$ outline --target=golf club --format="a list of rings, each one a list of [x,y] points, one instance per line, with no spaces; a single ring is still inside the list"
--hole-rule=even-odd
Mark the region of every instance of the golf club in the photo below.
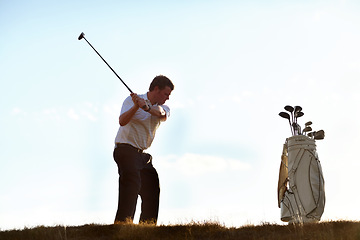
[[[289,119],[288,120],[290,125],[291,131],[291,132],[294,136],[293,130],[290,119],[290,115],[288,113],[284,112],[280,112],[279,115],[280,116],[283,118]]]
[[[297,123],[298,116],[299,117],[301,117],[305,114],[303,112],[299,111],[300,112],[295,112],[295,123]]]
[[[306,135],[313,139],[314,135],[316,131],[314,131],[309,133]]]
[[[297,123],[297,119],[300,117],[304,116],[304,113],[302,112],[295,112],[295,122],[298,127],[300,125]]]
[[[99,56],[107,65],[120,80],[130,92],[130,93],[134,93],[132,91],[120,77],[112,68],[106,61],[98,52],[90,43],[84,36],[85,34],[82,32],[78,38],[78,40],[84,39],[92,48]]]
[[[293,114],[294,108],[292,106],[288,105],[287,104],[284,108],[285,110],[291,113],[292,121],[293,122],[294,121],[294,117]]]
[[[320,130],[318,131],[314,131],[310,133],[306,134],[313,139],[317,140],[321,140],[324,139],[325,135],[325,134],[324,130]]]
[[[312,131],[312,128],[309,126],[307,126],[303,129],[302,134],[303,136],[304,134],[304,133]]]
[[[302,107],[300,106],[296,106],[294,107],[294,111],[295,119],[297,117],[297,113],[301,112],[302,111]],[[296,120],[295,121],[296,123]]]
[[[294,113],[299,112],[303,111],[302,110],[302,107],[300,106],[295,106],[294,109]]]
[[[320,140],[324,139],[325,135],[325,134],[324,130],[318,130],[320,131],[316,131],[314,134],[314,139],[316,140]]]
[[[293,123],[297,123],[295,124],[297,125],[293,124],[294,132],[297,130],[299,130],[297,122],[298,113],[301,112],[302,108],[303,107],[297,106],[295,106],[294,109],[294,116]],[[300,134],[301,134],[301,130],[300,133],[298,132]],[[298,129],[295,129],[296,128]]]
[[[293,121],[292,126],[294,130],[294,135],[301,135],[301,129],[300,125],[295,122],[294,123]]]
[[[313,122],[309,121],[305,123],[305,127],[312,125],[312,123]]]

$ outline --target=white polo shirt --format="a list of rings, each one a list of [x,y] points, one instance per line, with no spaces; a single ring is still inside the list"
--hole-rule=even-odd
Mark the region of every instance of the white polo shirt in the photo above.
[[[129,123],[124,126],[120,126],[115,139],[115,143],[126,143],[131,145],[137,148],[144,150],[150,147],[155,135],[157,129],[160,125],[161,121],[159,117],[154,116],[147,112],[139,108],[132,118]],[[125,112],[129,110],[134,104],[130,95],[124,101],[122,107],[120,115]],[[158,104],[151,105],[151,104],[147,97],[147,93],[138,96],[145,100],[149,106],[155,106]],[[160,105],[166,113],[167,117],[171,116],[170,115],[170,108],[165,105]]]

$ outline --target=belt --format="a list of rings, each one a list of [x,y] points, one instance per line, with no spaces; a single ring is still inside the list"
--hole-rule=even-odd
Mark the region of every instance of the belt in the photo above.
[[[141,153],[143,152],[143,150],[135,147],[130,144],[124,143],[116,143],[116,148],[123,146],[129,147],[138,152]]]

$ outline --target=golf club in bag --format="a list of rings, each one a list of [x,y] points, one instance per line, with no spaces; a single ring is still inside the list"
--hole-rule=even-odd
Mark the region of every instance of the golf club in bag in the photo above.
[[[325,134],[323,130],[311,132],[307,135],[303,134],[312,130],[310,126],[313,123],[310,121],[306,123],[303,132],[300,131],[300,126],[297,122],[297,118],[304,115],[301,111],[301,107],[290,108],[289,106],[285,106],[285,110],[290,110],[293,117],[290,123],[293,136],[286,139],[281,157],[277,192],[278,194],[278,207],[281,208],[281,220],[285,222],[294,223],[307,223],[320,221],[325,205],[325,199],[324,180],[321,166],[316,149],[316,144],[315,140],[319,140],[324,139]],[[289,120],[288,114],[283,112],[278,115]]]

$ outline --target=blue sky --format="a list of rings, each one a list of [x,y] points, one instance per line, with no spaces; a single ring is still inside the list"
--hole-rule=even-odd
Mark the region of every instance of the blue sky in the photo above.
[[[118,126],[118,117],[122,102],[129,93],[116,77],[84,40],[77,41],[81,31],[134,92],[145,93],[153,76],[164,74],[173,80],[176,88],[167,104],[171,107],[171,117],[159,129],[153,145],[148,151],[154,158],[154,164],[160,175],[161,195],[159,224],[185,223],[190,221],[215,220],[230,226],[264,222],[281,223],[276,194],[278,172],[282,145],[290,134],[288,123],[277,115],[285,105],[301,105],[305,114],[300,123],[312,120],[314,130],[325,129],[326,139],[316,142],[325,178],[326,202],[323,220],[358,220],[360,196],[355,190],[360,179],[357,171],[360,166],[357,155],[360,133],[358,121],[360,100],[360,30],[359,3],[354,1],[97,1],[0,1],[0,133],[0,162],[0,229],[29,227],[40,225],[80,225],[90,223],[109,224],[113,222],[117,201],[117,169],[112,157],[113,143]]]

